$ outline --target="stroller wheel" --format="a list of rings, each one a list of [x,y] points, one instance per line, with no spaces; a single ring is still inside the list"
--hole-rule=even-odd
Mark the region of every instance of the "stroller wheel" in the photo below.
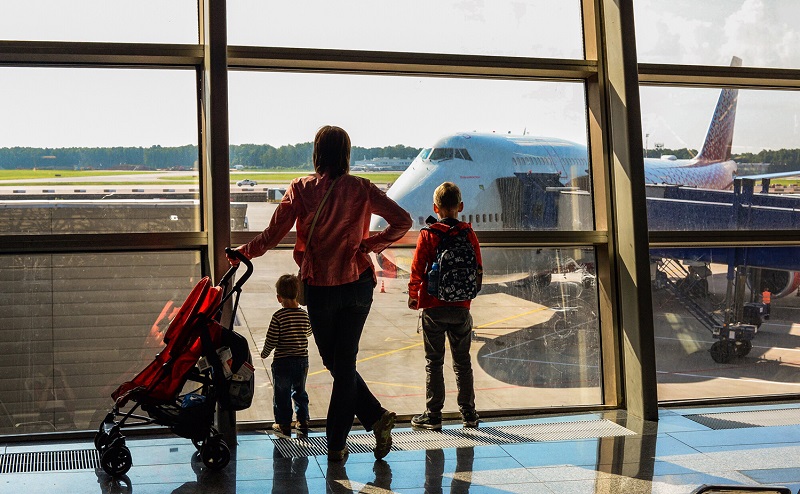
[[[191,440],[196,449],[199,451],[201,450],[203,445],[205,441],[205,438],[192,438]]]
[[[129,448],[125,446],[112,446],[105,450],[101,456],[101,466],[106,473],[112,476],[118,476],[126,474],[132,465],[132,460]]]
[[[200,450],[200,454],[203,462],[209,469],[220,469],[225,467],[229,462],[231,457],[229,448],[228,447],[224,440],[212,438],[204,442]]]

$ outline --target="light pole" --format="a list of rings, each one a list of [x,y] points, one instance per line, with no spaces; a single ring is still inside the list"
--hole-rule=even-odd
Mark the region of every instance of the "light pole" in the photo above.
[[[645,157],[647,157],[649,145],[648,146],[649,137],[649,133],[646,133],[645,151]]]

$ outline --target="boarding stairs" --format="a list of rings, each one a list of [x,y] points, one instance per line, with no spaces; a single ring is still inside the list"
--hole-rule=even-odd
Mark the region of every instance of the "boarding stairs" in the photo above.
[[[685,309],[713,334],[717,330],[724,325],[715,314],[709,312],[695,300],[707,292],[707,281],[692,274],[678,261],[673,259],[663,258],[658,264],[657,278],[664,288],[676,298]]]

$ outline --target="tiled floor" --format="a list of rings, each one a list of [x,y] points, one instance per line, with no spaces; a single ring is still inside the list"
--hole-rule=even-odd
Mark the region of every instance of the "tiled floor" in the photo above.
[[[240,433],[235,459],[222,471],[209,471],[198,461],[190,461],[195,450],[190,441],[173,436],[161,438],[127,438],[134,464],[125,478],[114,481],[101,471],[81,470],[35,473],[0,473],[0,492],[19,494],[58,493],[293,493],[566,493],[690,493],[703,484],[749,485],[782,485],[797,493],[800,488],[800,425],[749,426],[728,418],[728,424],[739,428],[712,430],[689,417],[697,414],[781,409],[800,419],[800,404],[703,409],[661,410],[659,422],[643,422],[620,412],[525,419],[486,421],[481,427],[496,428],[522,424],[535,425],[605,418],[635,433],[611,437],[490,444],[459,448],[415,449],[407,444],[399,451],[392,451],[384,461],[375,461],[371,453],[351,454],[345,463],[329,463],[325,456],[284,458],[276,447],[275,436],[261,432]],[[0,453],[87,449],[93,448],[91,441],[53,444],[0,444]],[[400,424],[397,431],[409,431],[408,427]]]

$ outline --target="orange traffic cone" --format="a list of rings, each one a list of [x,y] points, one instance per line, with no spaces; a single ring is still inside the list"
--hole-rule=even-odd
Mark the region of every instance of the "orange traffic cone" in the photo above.
[[[381,286],[380,293],[386,293],[384,283],[384,281],[381,281]]]

